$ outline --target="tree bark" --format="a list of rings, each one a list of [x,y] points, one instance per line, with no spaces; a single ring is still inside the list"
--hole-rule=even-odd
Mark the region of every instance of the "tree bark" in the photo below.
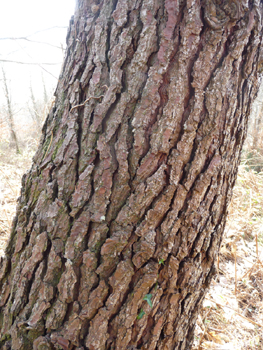
[[[41,141],[30,171],[23,177],[21,195],[9,242],[0,269],[0,340],[1,349],[88,349],[92,350],[115,349],[176,349],[185,350],[191,348],[196,317],[215,270],[214,263],[217,258],[242,147],[246,135],[248,118],[258,87],[258,79],[263,66],[262,53],[262,5],[261,1],[141,0],[79,0],[75,16],[71,21],[67,38],[68,48],[56,92],[56,101],[45,122]]]

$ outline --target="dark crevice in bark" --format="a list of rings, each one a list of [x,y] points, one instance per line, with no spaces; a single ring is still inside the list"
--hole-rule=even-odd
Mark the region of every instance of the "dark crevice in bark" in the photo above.
[[[35,280],[36,273],[40,265],[45,258],[45,256],[43,256],[43,259],[36,264],[32,272],[30,271],[31,276],[30,279],[26,276],[25,275],[21,278],[26,278],[27,280],[26,285],[27,283],[26,288],[22,296],[21,297],[21,306],[17,308],[17,310],[13,312],[13,317],[16,317],[26,305],[29,301],[29,297],[31,290],[33,284]],[[50,250],[50,243],[48,240],[48,247]],[[43,277],[44,273],[41,274],[43,275],[39,277]],[[14,303],[14,299],[13,297],[13,301]],[[24,301],[22,301],[23,299],[24,297]]]
[[[106,48],[105,55],[106,59],[106,63],[108,70],[109,74],[111,70],[109,55],[110,45],[110,43],[111,33],[113,21],[112,17],[108,22],[107,31],[107,35]],[[116,7],[117,3],[117,1],[115,1],[115,5],[113,11],[112,9],[112,14],[113,12]]]
[[[141,99],[142,99],[146,84],[147,84],[148,80],[148,73],[151,67],[153,67],[159,48],[159,44],[158,43],[160,39],[157,32],[156,31],[157,41],[157,47],[155,51],[151,53],[147,60],[147,70],[144,72],[145,78],[143,82],[138,91],[138,97],[134,103],[139,104],[141,103]],[[141,161],[148,152],[149,152],[150,146],[149,137],[150,139],[151,129],[152,127],[156,121],[157,117],[158,110],[158,106],[157,109],[155,113],[151,116],[151,121],[149,125],[148,131],[146,134],[146,138],[145,142],[149,144],[147,147],[139,158],[138,163],[140,166]],[[137,37],[139,38],[142,31],[143,30],[143,26],[142,26],[139,33]],[[133,112],[131,116],[130,114],[130,121],[131,123],[134,116]],[[131,180],[132,181],[136,175],[136,174],[130,176]],[[135,48],[133,56],[137,52]],[[123,86],[127,86],[127,82],[123,84],[125,85]],[[130,165],[129,164],[129,169],[131,169]],[[125,71],[124,67],[123,65],[123,70]],[[126,80],[124,75],[124,81]],[[130,157],[130,151],[129,153],[129,159]],[[133,143],[134,145],[134,140]],[[131,171],[130,174],[131,175]]]
[[[197,226],[203,221],[201,226],[198,231],[195,238],[190,247],[190,251],[189,255],[192,257],[197,258],[197,257],[200,253],[203,247],[203,245],[197,249],[196,244],[201,237],[204,231],[208,228],[209,228],[210,220],[210,215],[206,217],[201,219]],[[221,211],[221,213],[215,225],[219,225],[217,224],[222,221],[222,219],[226,214],[226,205]],[[209,208],[211,213],[218,199],[218,195],[216,193],[211,203]],[[202,238],[203,243],[207,240],[207,235]]]
[[[142,3],[141,3],[138,9],[139,10],[133,9],[132,11],[128,11],[127,16],[127,21],[123,28],[123,29],[127,29],[130,28],[131,25],[133,20],[133,17],[136,16],[137,23],[136,26],[131,34],[132,38],[131,39],[131,43],[133,50],[133,55],[128,55],[128,58],[126,58],[126,64],[124,61],[125,66],[123,66],[123,72],[125,72],[125,70],[124,68],[130,63],[132,59],[134,54],[137,50],[140,37],[140,35],[143,29],[143,24],[140,18],[139,14],[141,9]]]
[[[137,50],[140,37],[141,33],[143,29],[143,24],[139,16],[141,5],[140,6],[138,10],[128,11],[127,16],[127,21],[123,28],[124,29],[130,28],[133,18],[130,16],[134,16],[136,12],[137,26],[133,29],[135,30],[131,33],[131,37],[132,37],[130,46],[127,48],[126,53],[126,58],[123,63],[121,67],[122,73],[122,93],[127,91],[128,81],[127,83],[126,72],[127,68],[130,64]],[[121,34],[120,32],[119,35]]]
[[[249,56],[249,51],[250,53],[253,49],[254,44],[255,40],[257,40],[257,35],[254,30],[253,30],[248,38],[248,42],[247,43],[244,47],[242,54],[243,59],[241,65],[241,73],[243,77],[244,80],[244,78],[248,79],[245,81],[249,81],[249,79],[253,73],[255,71],[252,68],[250,74],[247,74],[247,72],[243,70],[246,68],[247,59]],[[257,58],[259,57],[254,57],[254,60],[253,67],[257,61]],[[257,52],[258,54],[258,49]],[[252,42],[253,44],[251,44]]]
[[[164,27],[164,24],[166,24],[168,19],[167,16],[167,12],[165,8],[165,1],[163,1],[160,5],[160,6],[155,16],[154,17],[157,21],[156,35],[157,37],[157,46],[159,51],[161,39],[161,31]],[[171,36],[174,37],[174,36],[175,35]]]
[[[190,349],[192,345],[194,339],[195,322],[193,322],[191,326],[188,329],[186,337],[185,336],[186,341],[186,345],[185,349]],[[203,293],[196,301],[195,306],[192,312],[192,317],[191,317],[193,321],[197,319],[198,313],[199,308],[203,301],[205,294],[205,292],[203,292]]]
[[[119,172],[122,172],[122,170],[118,161],[114,147],[116,145],[116,141],[118,140],[120,132],[121,126],[119,125],[115,132],[116,133],[112,136],[111,143],[111,153],[115,163],[116,163],[116,168],[112,175],[113,186],[114,186],[114,183],[117,183],[117,177]],[[108,205],[106,210],[106,214],[105,214],[108,226],[110,227],[110,225],[116,218],[118,214],[119,213],[114,213],[116,214],[110,218],[112,219],[108,220],[107,218],[108,218],[109,211],[111,208],[113,197],[113,189],[114,188],[112,187]],[[130,194],[130,191],[127,196],[123,202],[125,203],[127,198]],[[122,204],[121,209],[123,206]]]
[[[85,99],[87,98],[90,86],[90,81],[93,75],[95,69],[95,65],[93,65],[92,68],[89,69],[88,74],[84,74],[85,70],[80,78],[81,89],[83,93],[84,94],[85,93],[86,98],[85,98],[81,101],[87,100]],[[91,41],[91,45],[94,38],[94,36],[93,36],[90,41]],[[87,65],[89,55],[88,54],[86,63]],[[85,119],[81,120],[84,121]],[[85,76],[85,77],[82,76],[86,75]],[[83,94],[83,97],[85,96]]]
[[[117,6],[118,0],[112,0],[112,7],[111,14],[115,11]]]
[[[95,190],[93,182],[94,174],[98,168],[100,163],[100,152],[96,149],[95,153],[94,162],[93,160],[94,168],[92,174],[92,195],[94,194]],[[92,198],[92,196],[89,197]]]
[[[127,137],[128,143],[127,148],[128,154],[127,158],[128,166],[129,179],[128,184],[131,190],[132,188],[132,184],[135,174],[133,174],[132,169],[132,151],[134,143],[134,138],[132,122],[131,118],[129,118],[128,121],[128,128]]]
[[[110,118],[116,109],[116,107],[117,107],[121,97],[121,93],[116,93],[116,98],[114,102],[111,105],[107,111],[107,114],[106,112],[105,116],[102,121],[101,132],[101,134],[105,133],[105,132],[107,129],[107,125]],[[117,128],[115,132],[112,136],[112,138],[115,138],[116,133],[118,129]],[[119,129],[121,122],[118,126]],[[111,140],[107,141],[110,142],[110,141]]]
[[[93,123],[94,119],[94,109],[96,108],[93,108],[93,112],[92,110],[89,122],[88,129],[90,128]]]

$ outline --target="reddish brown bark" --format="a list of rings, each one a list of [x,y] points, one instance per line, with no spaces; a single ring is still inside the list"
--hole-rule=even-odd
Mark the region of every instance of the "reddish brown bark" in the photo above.
[[[56,92],[56,102],[44,125],[42,139],[31,170],[24,177],[16,218],[0,271],[0,339],[1,349],[88,349],[92,350],[115,349],[191,349],[195,320],[212,277],[226,219],[227,209],[236,175],[252,102],[258,89],[258,78],[262,68],[262,5],[260,1],[174,0],[104,0],[92,2],[81,0],[68,32],[68,49]]]

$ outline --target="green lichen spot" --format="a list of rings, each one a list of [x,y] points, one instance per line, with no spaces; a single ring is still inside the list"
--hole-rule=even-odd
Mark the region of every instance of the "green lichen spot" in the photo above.
[[[63,139],[62,137],[57,143],[55,147],[54,151],[52,155],[52,160],[54,160],[58,152],[58,151],[62,145],[64,140]]]
[[[104,242],[100,241],[97,241],[95,245],[93,247],[92,246],[90,250],[92,251],[90,252],[97,253],[99,252],[101,247]]]
[[[4,336],[0,339],[0,343],[1,349],[2,347],[7,341],[11,340],[11,336],[8,334],[4,334]]]

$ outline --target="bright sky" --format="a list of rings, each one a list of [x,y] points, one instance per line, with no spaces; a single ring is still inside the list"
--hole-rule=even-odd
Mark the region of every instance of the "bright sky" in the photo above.
[[[56,77],[59,75],[64,55],[62,49],[65,45],[65,39],[70,18],[74,14],[75,4],[75,0],[12,0],[8,1],[1,1],[0,8],[0,108],[4,102],[3,89],[1,85],[2,81],[2,66],[5,71],[6,76],[11,93],[13,103],[19,105],[26,103],[29,99],[30,94],[29,88],[31,84],[37,99],[43,97],[43,79],[48,90],[53,91],[56,85]],[[28,63],[36,63],[34,65],[2,62],[5,61],[16,61]],[[8,38],[20,38],[27,37],[30,41],[14,39],[5,39]],[[47,65],[42,63],[50,63],[53,65]],[[41,43],[31,42],[36,41]]]

